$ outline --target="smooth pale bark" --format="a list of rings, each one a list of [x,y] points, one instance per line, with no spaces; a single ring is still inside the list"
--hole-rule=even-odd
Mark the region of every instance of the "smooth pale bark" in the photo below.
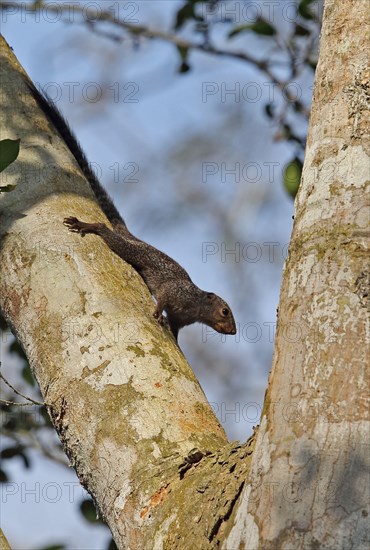
[[[1,528],[0,530],[0,550],[11,550],[11,548]]]
[[[68,232],[62,224],[63,216],[72,215],[88,221],[103,221],[104,217],[94,199],[91,191],[65,144],[40,111],[25,85],[27,77],[6,42],[1,38],[1,138],[20,139],[20,156],[2,175],[3,184],[16,184],[16,190],[0,196],[0,307],[25,351],[65,450],[82,484],[93,496],[103,517],[109,525],[119,548],[141,548],[162,547],[162,540],[187,541],[195,547],[205,545],[217,537],[224,519],[230,516],[244,479],[249,460],[237,461],[237,457],[251,455],[250,446],[227,445],[226,436],[208,403],[193,373],[169,332],[160,327],[153,317],[154,303],[145,284],[134,270],[112,254],[100,239],[93,236],[82,237]],[[222,484],[228,486],[215,498],[213,488]],[[209,454],[203,461],[193,448]],[[195,522],[189,535],[189,521]],[[234,466],[230,474],[228,458]],[[190,454],[189,464],[184,460]]]
[[[232,530],[223,547],[232,550],[239,548],[272,550],[325,548],[343,550],[368,548],[368,464],[369,460],[368,385],[368,343],[366,330],[369,307],[369,267],[367,251],[369,232],[369,205],[366,197],[369,175],[369,91],[368,40],[365,23],[369,5],[366,0],[326,0],[319,63],[317,69],[314,96],[302,183],[296,201],[295,223],[282,285],[273,366],[251,468],[250,482],[243,491]]]

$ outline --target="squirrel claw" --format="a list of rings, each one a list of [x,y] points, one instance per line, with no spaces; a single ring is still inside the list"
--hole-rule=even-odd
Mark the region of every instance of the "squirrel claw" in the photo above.
[[[81,223],[77,218],[73,217],[67,217],[63,219],[63,224],[68,227],[68,228],[71,232],[75,232],[80,233],[82,228],[81,229],[80,223]]]
[[[153,315],[156,320],[157,318],[158,323],[162,326],[164,325],[164,316],[156,311],[155,311]]]
[[[64,217],[63,223],[64,225],[69,226],[75,224],[76,222],[79,223],[79,220],[77,218],[73,217],[66,217],[65,219]]]

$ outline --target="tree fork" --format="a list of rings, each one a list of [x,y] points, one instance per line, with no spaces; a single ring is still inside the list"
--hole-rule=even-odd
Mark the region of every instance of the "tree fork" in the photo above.
[[[368,206],[365,201],[368,177],[367,105],[370,87],[364,22],[367,16],[366,0],[326,0],[320,53],[303,176],[296,202],[295,223],[281,291],[273,365],[260,425],[255,437],[242,447],[227,444],[225,434],[215,418],[182,354],[151,318],[152,301],[147,290],[133,270],[118,262],[97,241],[73,242],[53,265],[40,255],[50,243],[66,244],[58,220],[67,215],[89,214],[96,221],[105,221],[82,177],[59,138],[48,125],[29,98],[17,97],[24,77],[18,66],[6,88],[3,127],[14,129],[6,137],[28,139],[12,169],[49,164],[60,167],[69,159],[62,178],[59,171],[32,180],[18,175],[18,189],[0,198],[2,235],[0,305],[26,351],[46,401],[52,404],[55,423],[79,476],[95,498],[120,548],[212,548],[260,550],[332,548],[365,550],[368,546],[368,449],[367,320],[369,301],[367,249],[368,227]],[[15,60],[11,53],[3,51],[5,61]],[[289,326],[299,330],[293,339]]]
[[[0,308],[23,347],[65,450],[83,486],[89,491],[110,528],[119,548],[148,548],[154,540],[175,538],[180,541],[216,540],[223,522],[230,516],[249,462],[235,464],[235,457],[251,452],[249,443],[237,451],[227,443],[227,438],[186,360],[172,338],[152,317],[153,301],[143,281],[131,267],[116,259],[102,243],[70,235],[62,224],[63,218],[70,214],[106,222],[87,183],[67,147],[39,109],[25,84],[27,77],[5,40],[1,37],[1,125],[4,138],[21,140],[19,157],[3,174],[7,183],[16,185],[16,189],[0,197],[1,234],[0,267]],[[208,499],[210,489],[217,482],[218,498]],[[196,517],[191,538],[187,529]],[[209,479],[208,489],[200,478]],[[210,516],[201,512],[204,506]]]

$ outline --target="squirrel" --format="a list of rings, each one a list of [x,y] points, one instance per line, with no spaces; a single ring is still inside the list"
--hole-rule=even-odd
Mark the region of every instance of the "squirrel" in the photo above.
[[[112,251],[136,270],[143,279],[157,303],[153,314],[160,324],[164,324],[163,312],[167,313],[167,322],[177,342],[179,328],[198,322],[208,325],[219,333],[236,335],[236,324],[231,310],[228,304],[216,294],[202,290],[194,284],[185,269],[169,256],[131,234],[113,202],[93,172],[82,149],[67,122],[50,98],[41,94],[32,83],[27,84],[37,103],[48,119],[58,132],[70,150],[90,185],[101,208],[111,224],[112,230],[103,223],[86,223],[74,217],[65,217],[63,223],[71,231],[84,235],[88,233],[98,235]]]

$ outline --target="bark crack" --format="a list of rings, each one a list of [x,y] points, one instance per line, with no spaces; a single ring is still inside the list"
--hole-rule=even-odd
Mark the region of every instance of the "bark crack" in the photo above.
[[[229,519],[236,504],[240,496],[244,486],[245,482],[243,481],[240,485],[237,492],[235,496],[231,501],[225,513],[220,516],[219,517],[211,530],[208,538],[209,538],[210,543],[217,535],[223,522],[225,522]]]

